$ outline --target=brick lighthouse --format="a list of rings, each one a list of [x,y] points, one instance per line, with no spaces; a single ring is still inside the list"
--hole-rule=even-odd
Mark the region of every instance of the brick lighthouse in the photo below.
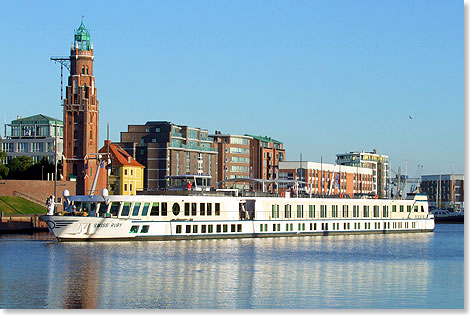
[[[105,187],[106,179],[104,170],[100,172],[100,177],[93,193],[91,190],[94,176],[99,165],[96,156],[98,148],[99,103],[97,99],[97,90],[95,86],[95,78],[93,74],[93,63],[94,59],[93,50],[93,45],[90,40],[90,34],[84,25],[82,17],[81,23],[74,35],[74,41],[70,50],[70,74],[68,78],[68,84],[66,88],[66,96],[63,103],[64,125],[64,175],[66,180],[77,180],[76,190],[77,194],[88,194],[92,193],[99,194],[100,190]]]

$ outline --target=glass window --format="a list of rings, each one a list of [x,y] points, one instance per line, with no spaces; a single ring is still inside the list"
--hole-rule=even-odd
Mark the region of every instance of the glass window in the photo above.
[[[160,203],[156,202],[154,204],[153,202],[153,207],[152,207],[150,212],[150,216],[159,216],[159,204]]]
[[[400,205],[400,212],[404,212],[404,205]]]
[[[138,231],[139,226],[135,225],[136,226],[132,226],[129,232],[130,233],[137,233]]]
[[[121,216],[128,216],[129,214],[130,209],[131,205],[131,203],[124,203],[123,206],[121,213]]]
[[[192,216],[196,216],[197,214],[197,203],[191,203],[191,214]]]
[[[213,225],[208,225],[208,233],[213,233]]]
[[[412,209],[411,205],[407,205],[407,212],[411,212],[411,207]]]
[[[297,218],[303,218],[303,205],[297,205]]]
[[[190,205],[189,203],[185,203],[184,206],[185,210],[184,208],[184,214],[185,216],[189,216],[190,214]]]
[[[203,216],[205,215],[205,203],[200,203],[200,215]]]
[[[225,234],[228,230],[228,228],[227,224],[224,224],[223,227],[223,231]]]
[[[179,203],[175,202],[174,204],[173,202],[172,211],[172,212],[174,216],[178,216],[178,215],[180,212],[180,207]]]
[[[392,205],[392,212],[397,212],[396,209],[396,205]]]
[[[118,214],[121,203],[117,202],[113,202],[111,205],[111,207],[110,212],[112,216],[117,216]]]
[[[167,216],[167,204],[166,202],[162,202],[161,207],[162,205],[161,215],[163,216]]]
[[[182,232],[182,226],[181,225],[177,225],[176,228],[176,233],[179,234]]]
[[[309,218],[315,218],[315,205],[309,205]]]
[[[284,214],[284,218],[291,218],[291,205],[285,205]]]
[[[237,232],[242,232],[242,224],[237,224]]]
[[[186,233],[190,233],[191,231],[191,225],[186,225]]]
[[[150,205],[150,203],[144,203],[144,205],[142,211],[142,216],[147,216],[149,207]]]
[[[215,214],[216,216],[220,216],[220,203],[215,203]]]
[[[149,225],[143,225],[141,229],[141,233],[148,233],[149,229]]]
[[[216,227],[216,232],[219,233],[221,232],[221,226],[219,223]]]
[[[202,225],[201,228],[201,233],[206,233],[206,225]]]
[[[137,203],[134,203],[133,211],[132,212],[132,216],[138,216],[141,203],[139,202],[135,202]]]
[[[231,224],[231,232],[235,232],[236,230],[236,225],[235,224]]]
[[[212,215],[212,205],[211,203],[207,203],[207,215],[210,216]]]
[[[193,225],[193,233],[198,233],[198,226],[197,225]]]

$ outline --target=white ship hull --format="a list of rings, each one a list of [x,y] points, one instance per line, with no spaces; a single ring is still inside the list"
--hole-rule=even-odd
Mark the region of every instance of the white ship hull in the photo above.
[[[71,196],[69,201],[88,210],[87,216],[69,215],[48,215],[42,216],[50,231],[59,241],[141,240],[165,240],[182,239],[301,236],[350,234],[429,232],[434,230],[434,216],[429,213],[426,197],[418,196],[411,200],[342,199],[298,198],[249,198],[202,196]]]

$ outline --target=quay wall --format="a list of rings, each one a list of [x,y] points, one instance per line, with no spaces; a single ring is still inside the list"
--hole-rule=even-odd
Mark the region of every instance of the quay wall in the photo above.
[[[4,216],[0,212],[0,234],[7,233],[31,233],[36,232],[47,231],[47,226],[45,222],[40,220],[39,217],[41,215],[12,215]]]
[[[36,180],[0,180],[0,196],[19,196],[43,206],[46,204],[46,200],[49,196],[54,194],[54,181]],[[71,195],[76,195],[76,181],[57,181],[57,198],[56,202],[62,202],[62,193],[65,189],[69,190]]]

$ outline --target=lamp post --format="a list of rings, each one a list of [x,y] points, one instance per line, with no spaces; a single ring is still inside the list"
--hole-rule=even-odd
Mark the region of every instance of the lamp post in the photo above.
[[[41,166],[41,179],[43,182],[43,174],[44,166]]]

